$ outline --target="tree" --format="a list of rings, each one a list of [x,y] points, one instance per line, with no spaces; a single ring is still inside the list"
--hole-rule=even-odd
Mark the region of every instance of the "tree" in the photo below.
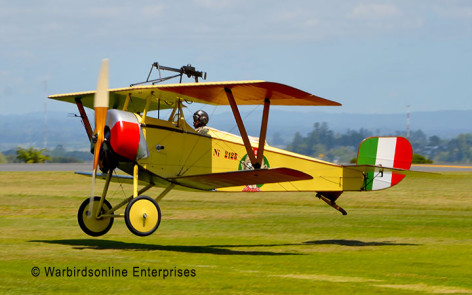
[[[428,144],[428,139],[425,133],[421,130],[416,130],[418,131],[412,131],[409,139],[414,151],[416,151],[420,153],[424,153],[425,152],[425,148]]]
[[[325,145],[324,146],[328,149],[332,149],[330,148],[334,147],[335,141],[334,136],[334,132],[328,128],[328,124],[325,122],[321,122],[323,123],[316,122],[314,125],[314,130],[308,134],[307,138],[307,143],[309,148],[313,147],[319,144]],[[312,149],[310,153],[314,154],[318,151]]]
[[[44,149],[39,150],[32,147],[27,149],[24,149],[20,147],[19,146],[16,152],[17,156],[16,158],[21,161],[27,163],[43,163],[46,161],[50,160],[50,157],[46,155],[43,155],[43,152],[47,151]]]
[[[297,153],[304,154],[308,154],[308,147],[305,141],[305,138],[301,136],[302,135],[298,132],[296,132],[296,133],[292,142],[292,143],[287,146],[288,149]]]
[[[363,128],[362,127],[359,131],[351,130],[349,129],[346,134],[341,134],[337,140],[337,145],[339,146],[343,146],[358,147],[361,142],[366,138],[373,136],[371,132]]]
[[[433,162],[433,161],[419,154],[413,153],[412,162],[412,164],[432,164]]]
[[[336,163],[350,163],[351,160],[356,156],[356,152],[352,147],[346,146],[340,146],[342,147],[335,148],[328,151],[328,159],[335,162]]]
[[[279,132],[276,132],[272,137],[271,142],[270,142],[272,146],[284,146],[286,143]]]
[[[448,148],[449,154],[447,158],[448,162],[466,163],[470,163],[472,160],[472,134],[460,134],[459,136],[451,140],[448,144]]]
[[[316,122],[313,129],[305,137],[297,132],[291,143],[288,144],[286,148],[293,152],[324,159],[328,161],[334,161],[344,163],[348,162],[356,153],[357,147],[362,140],[367,137],[372,136],[372,132],[363,128],[358,131],[354,130],[349,130],[343,134],[336,134],[328,128],[327,122],[320,123]],[[472,134],[460,134],[456,138],[449,140],[444,140],[437,136],[427,137],[425,133],[420,130],[412,131],[409,140],[416,154],[413,158],[413,163],[432,163],[433,161],[447,163],[461,163],[463,164],[472,163]],[[394,134],[398,136],[405,136],[405,131],[398,131]]]
[[[437,136],[431,136],[430,138],[429,136],[429,141],[428,145],[431,146],[439,146],[441,143],[441,139]]]
[[[59,144],[51,151],[51,156],[65,156],[66,152],[66,151],[63,145]]]
[[[318,144],[314,144],[311,148],[311,156],[322,159],[326,158],[328,151],[325,145],[324,145],[320,143],[316,143]]]
[[[6,158],[3,154],[3,153],[0,152],[0,164],[3,164],[8,162]]]

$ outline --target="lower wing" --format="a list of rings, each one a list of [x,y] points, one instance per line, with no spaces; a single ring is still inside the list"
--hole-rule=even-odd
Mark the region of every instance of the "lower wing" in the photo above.
[[[204,190],[208,190],[225,187],[239,186],[255,184],[275,183],[282,182],[287,182],[312,179],[314,178],[310,175],[300,171],[288,168],[273,168],[271,169],[247,170],[196,175],[184,176],[169,178],[173,182],[188,187],[200,189]]]
[[[205,174],[173,177],[165,179],[168,181],[185,187],[203,190],[212,190],[218,188],[256,184],[287,182],[312,179],[314,178],[310,175],[300,171],[288,168],[274,168],[270,169],[248,170],[226,172]],[[116,182],[133,184],[133,177],[129,175],[112,175],[112,181]],[[92,173],[88,172],[76,172],[76,174],[87,176],[92,176]],[[106,179],[107,175],[98,173],[97,176],[98,179]]]

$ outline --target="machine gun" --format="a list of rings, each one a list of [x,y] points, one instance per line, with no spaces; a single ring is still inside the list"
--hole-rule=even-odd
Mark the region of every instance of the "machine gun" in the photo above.
[[[146,81],[132,84],[129,86],[131,87],[148,83],[157,84],[173,78],[180,77],[180,83],[182,83],[182,78],[184,74],[189,78],[194,77],[197,84],[199,77],[206,81],[207,74],[206,72],[198,71],[190,64],[183,66],[179,69],[160,65],[158,62],[154,62],[152,65],[147,78]],[[161,70],[163,70],[177,73],[179,74],[171,75],[166,77],[162,77]],[[159,78],[155,79],[150,79],[152,73],[154,69],[158,69],[157,70],[159,74]]]

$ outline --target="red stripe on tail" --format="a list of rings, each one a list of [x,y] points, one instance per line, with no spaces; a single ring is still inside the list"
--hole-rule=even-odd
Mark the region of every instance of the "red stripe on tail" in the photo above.
[[[402,137],[397,137],[397,139],[394,159],[393,168],[407,169],[408,170],[411,166],[412,157],[413,153],[411,145],[408,140]],[[401,181],[406,175],[397,174],[393,171],[392,176],[391,186],[393,186]]]

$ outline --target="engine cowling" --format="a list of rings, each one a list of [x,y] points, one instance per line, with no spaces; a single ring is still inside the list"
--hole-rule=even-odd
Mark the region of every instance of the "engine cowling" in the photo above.
[[[114,109],[108,110],[106,125],[109,131],[109,144],[113,152],[121,157],[130,161],[136,161],[148,157],[149,153],[142,129],[136,116],[132,113]]]

